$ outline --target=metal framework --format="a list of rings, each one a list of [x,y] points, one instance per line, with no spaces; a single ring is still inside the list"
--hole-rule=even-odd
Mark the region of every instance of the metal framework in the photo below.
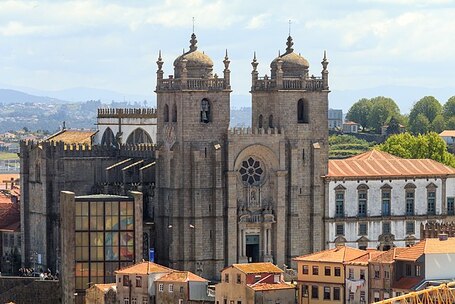
[[[452,283],[443,284],[425,289],[420,291],[412,292],[405,295],[400,296],[377,302],[375,303],[388,304],[447,304],[455,304],[455,282],[450,282]]]

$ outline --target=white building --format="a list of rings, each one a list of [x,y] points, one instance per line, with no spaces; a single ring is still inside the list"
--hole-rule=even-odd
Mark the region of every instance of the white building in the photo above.
[[[348,134],[351,133],[358,133],[360,129],[360,125],[358,123],[350,121],[345,121],[342,126],[343,132],[344,133]]]
[[[455,130],[445,130],[438,135],[445,141],[447,145],[453,145],[455,141]]]
[[[343,120],[343,111],[340,109],[333,109],[329,108],[328,111],[328,124],[329,130],[340,129],[342,128]]]
[[[344,244],[364,249],[368,247],[387,250],[395,246],[409,246],[420,239],[420,224],[429,221],[439,221],[454,213],[455,183],[455,169],[429,159],[403,159],[384,152],[373,150],[347,159],[339,160],[330,160],[328,174],[326,178],[326,206],[325,221],[326,247],[332,248],[337,244]]]

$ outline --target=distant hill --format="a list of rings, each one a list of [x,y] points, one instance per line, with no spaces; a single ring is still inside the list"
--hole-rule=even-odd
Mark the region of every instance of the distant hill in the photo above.
[[[33,103],[63,103],[67,102],[53,97],[42,96],[38,96],[25,93],[20,91],[9,89],[0,89],[0,103],[24,103],[28,102]]]

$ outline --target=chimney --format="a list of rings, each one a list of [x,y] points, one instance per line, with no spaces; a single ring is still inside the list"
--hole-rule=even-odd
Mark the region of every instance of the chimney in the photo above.
[[[448,240],[448,234],[444,233],[441,233],[438,235],[439,241],[444,241]]]

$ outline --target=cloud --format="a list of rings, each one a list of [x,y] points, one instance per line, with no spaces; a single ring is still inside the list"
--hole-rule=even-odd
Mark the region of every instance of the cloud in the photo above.
[[[246,26],[247,29],[258,29],[263,27],[266,21],[266,19],[270,17],[270,15],[269,13],[265,13],[255,16],[253,16]]]

